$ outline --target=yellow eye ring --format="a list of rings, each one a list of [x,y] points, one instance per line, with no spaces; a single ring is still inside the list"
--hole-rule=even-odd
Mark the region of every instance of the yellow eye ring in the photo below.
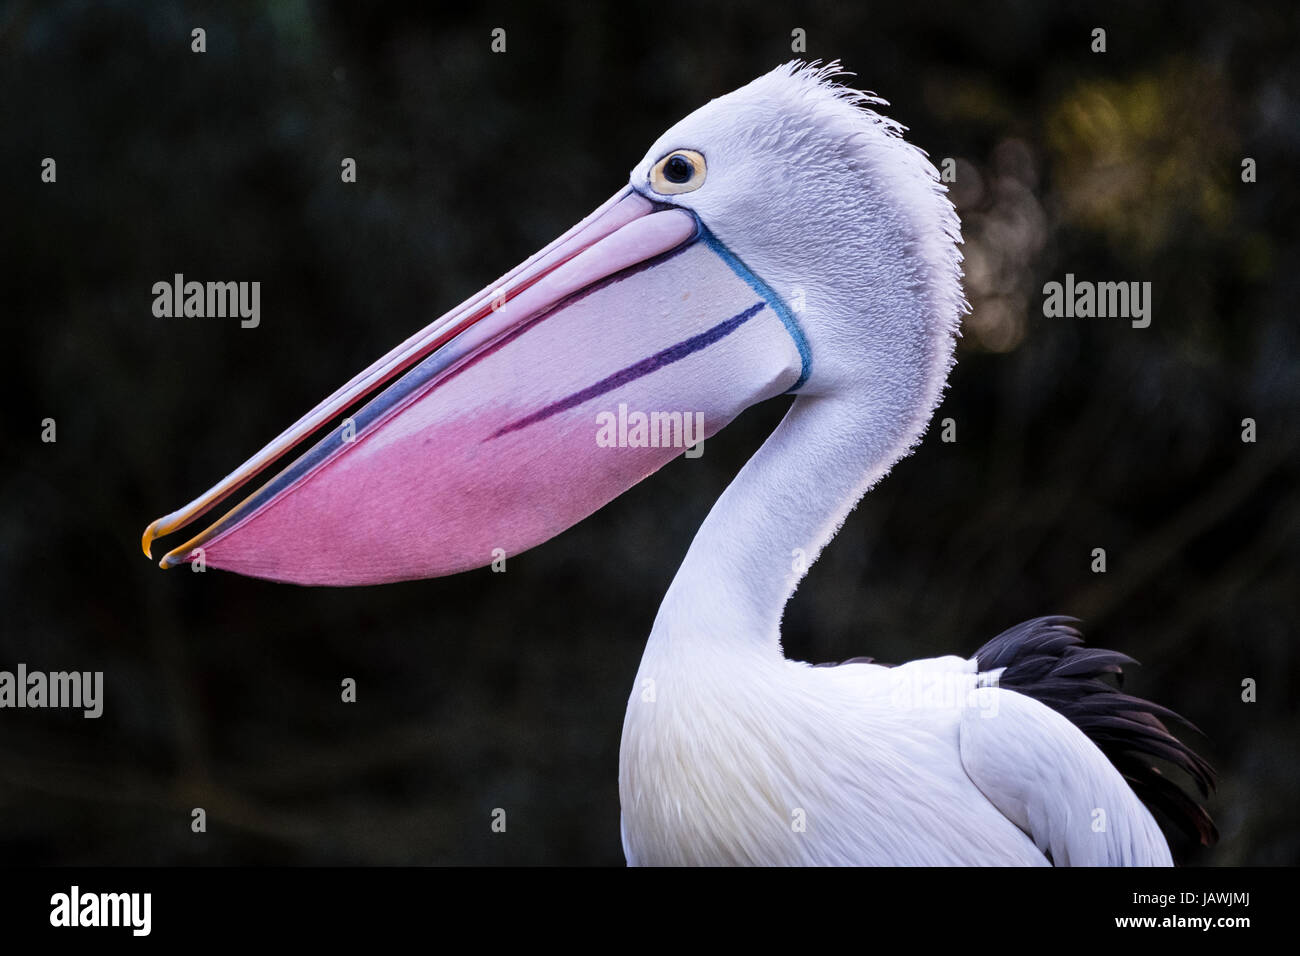
[[[702,154],[694,150],[681,149],[672,151],[655,164],[650,173],[650,185],[658,193],[667,195],[684,193],[696,190],[703,184],[706,176],[706,163]]]

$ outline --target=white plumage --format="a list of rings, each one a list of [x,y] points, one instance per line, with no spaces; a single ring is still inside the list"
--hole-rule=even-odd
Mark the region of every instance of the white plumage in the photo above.
[[[620,767],[624,843],[630,863],[866,864],[1168,864],[1170,849],[1133,787],[1209,841],[1214,829],[1204,812],[1151,768],[1148,755],[1172,760],[1206,792],[1213,771],[1160,723],[1171,712],[1113,690],[1099,679],[1129,661],[1115,652],[1084,648],[1064,618],[1035,620],[994,638],[970,660],[949,656],[890,668],[866,662],[815,668],[783,658],[781,613],[800,579],[864,493],[919,441],[941,396],[963,311],[959,220],[929,160],[871,107],[881,101],[833,82],[836,68],[789,64],[700,109],[661,136],[617,195],[556,241],[377,360],[209,491],[147,527],[142,548],[233,502],[220,520],[162,558],[164,568],[192,561],[276,580],[318,585],[371,584],[456,573],[529,549],[570,527],[680,453],[673,441],[605,441],[595,424],[614,407],[663,422],[665,409],[703,423],[709,437],[749,406],[789,390],[797,395],[785,418],[721,496],[696,535],[654,622],[625,718]],[[345,413],[344,421],[284,468],[270,466]],[[274,475],[251,494],[241,488],[262,473]]]
[[[635,189],[658,156],[685,147],[708,156],[710,181],[686,203],[797,311],[812,348],[812,372],[785,419],[720,498],[697,535],[655,620],[625,716],[620,764],[623,843],[632,864],[1048,864],[1114,864],[1169,865],[1170,849],[1152,817],[1105,755],[1070,720],[1029,696],[995,687],[996,674],[979,676],[975,661],[950,656],[892,668],[866,663],[817,668],[783,658],[779,629],[782,610],[804,572],[864,492],[920,440],[952,363],[953,337],[964,305],[961,287],[958,221],[930,162],[869,106],[879,101],[832,83],[833,70],[789,65],[707,105],[664,134],[631,175]]]

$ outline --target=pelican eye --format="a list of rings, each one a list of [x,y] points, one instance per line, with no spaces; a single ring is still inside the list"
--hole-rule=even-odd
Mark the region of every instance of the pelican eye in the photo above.
[[[663,168],[664,177],[670,182],[676,184],[683,184],[689,181],[694,169],[690,162],[683,155],[670,156]]]
[[[650,185],[659,194],[677,194],[693,191],[703,184],[706,174],[706,165],[703,155],[696,151],[683,149],[673,151],[661,159],[652,169],[650,175]]]

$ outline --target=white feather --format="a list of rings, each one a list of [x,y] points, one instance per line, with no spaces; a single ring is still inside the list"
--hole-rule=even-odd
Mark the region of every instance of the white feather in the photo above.
[[[971,661],[949,656],[890,669],[865,663],[818,669],[785,659],[780,646],[780,614],[803,574],[863,494],[918,442],[943,391],[964,300],[960,283],[959,222],[931,163],[901,137],[901,127],[870,109],[882,101],[832,82],[838,66],[788,64],[703,107],[664,134],[632,172],[632,186],[645,189],[651,167],[671,149],[696,149],[707,158],[708,178],[700,190],[678,198],[787,301],[802,302],[798,318],[812,348],[812,373],[787,416],[714,505],[668,591],[649,638],[625,719],[620,762],[623,840],[629,864],[1047,864],[1047,850],[1056,862],[1167,862],[1168,850],[1146,811],[1095,746],[1067,720],[1029,698],[992,686]],[[1084,825],[1095,807],[1106,807],[1110,828],[1099,840]]]

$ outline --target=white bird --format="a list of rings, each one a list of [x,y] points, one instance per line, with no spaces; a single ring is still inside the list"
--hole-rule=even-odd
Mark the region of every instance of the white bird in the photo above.
[[[789,63],[706,105],[667,131],[633,169],[629,185],[571,232],[374,363],[206,494],[146,529],[143,546],[196,520],[314,433],[353,413],[206,531],[163,557],[163,567],[191,561],[276,580],[332,586],[453,574],[538,545],[583,518],[701,439],[756,402],[793,391],[787,416],[717,501],[692,543],[655,619],[625,715],[619,771],[623,844],[629,864],[1170,864],[1170,847],[1139,793],[1210,841],[1214,830],[1203,810],[1149,765],[1152,755],[1173,762],[1207,792],[1213,771],[1161,723],[1172,712],[1118,692],[1098,678],[1130,660],[1119,653],[1085,649],[1066,618],[1039,619],[1003,633],[970,658],[944,657],[888,667],[865,661],[816,667],[784,658],[780,638],[781,613],[802,575],[865,492],[918,443],[943,392],[962,312],[960,224],[932,165],[876,107],[883,101],[836,83],[839,67]]]

